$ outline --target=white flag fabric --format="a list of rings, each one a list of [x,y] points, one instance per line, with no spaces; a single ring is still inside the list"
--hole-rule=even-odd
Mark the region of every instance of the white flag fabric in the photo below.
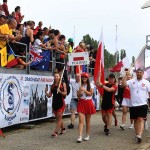
[[[123,66],[121,67],[121,71],[120,72],[121,76],[124,76],[126,74],[125,69],[128,68],[129,70],[130,66],[129,59],[126,57],[122,59],[122,62]]]

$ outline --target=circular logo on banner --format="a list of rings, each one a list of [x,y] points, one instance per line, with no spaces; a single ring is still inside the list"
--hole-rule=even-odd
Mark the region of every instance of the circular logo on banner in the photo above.
[[[8,121],[12,121],[15,117],[16,119],[16,112],[20,111],[19,110],[22,96],[22,90],[20,86],[19,79],[18,81],[17,77],[13,76],[10,76],[6,78],[2,83],[0,99],[0,104],[2,113],[5,115],[5,119]]]

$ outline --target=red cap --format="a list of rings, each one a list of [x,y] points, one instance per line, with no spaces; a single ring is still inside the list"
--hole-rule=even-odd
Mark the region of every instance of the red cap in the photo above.
[[[89,78],[89,74],[85,72],[81,74],[81,77],[85,77]]]

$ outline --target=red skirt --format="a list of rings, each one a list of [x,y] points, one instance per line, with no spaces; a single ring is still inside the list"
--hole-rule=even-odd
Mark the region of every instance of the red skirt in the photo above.
[[[77,111],[78,113],[82,113],[86,115],[88,114],[92,115],[90,114],[95,114],[96,112],[94,105],[92,101],[93,100],[89,100],[79,99],[77,107]]]
[[[65,109],[66,106],[64,100],[63,102],[63,106],[59,109],[55,111],[53,111],[54,115],[57,116],[57,113],[61,112],[64,113]]]

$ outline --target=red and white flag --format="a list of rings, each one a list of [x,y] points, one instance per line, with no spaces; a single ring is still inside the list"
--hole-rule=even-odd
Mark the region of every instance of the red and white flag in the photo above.
[[[109,70],[112,72],[124,72],[127,67],[129,70],[130,66],[129,59],[126,57],[124,57],[121,61],[116,64],[112,69]]]
[[[98,80],[99,74],[100,72],[101,74],[100,79],[101,83],[105,84],[103,83],[105,82],[104,73],[104,51],[103,36],[103,31],[101,31],[101,36],[98,49],[97,52],[95,64],[94,73],[94,79],[95,85],[97,80]],[[98,90],[101,94],[101,91],[102,93],[101,88],[97,87]]]

